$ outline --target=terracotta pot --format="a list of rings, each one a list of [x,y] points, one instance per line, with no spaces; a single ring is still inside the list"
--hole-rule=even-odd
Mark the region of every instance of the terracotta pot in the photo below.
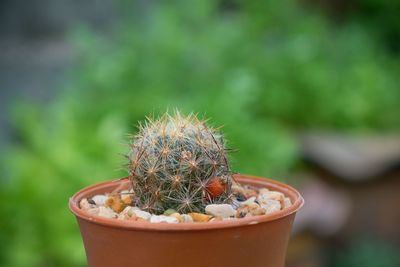
[[[292,199],[293,206],[271,214],[228,221],[220,221],[200,223],[160,224],[154,224],[146,222],[135,222],[104,218],[89,214],[79,208],[78,203],[82,198],[89,197],[111,191],[119,186],[129,187],[129,181],[124,179],[100,183],[86,188],[76,193],[69,201],[69,207],[76,217],[81,230],[89,267],[125,267],[136,266],[143,267],[194,266],[208,267],[219,266],[246,266],[253,267],[258,266],[283,267],[291,228],[296,213],[302,206],[304,202],[302,197],[296,190],[289,186],[272,180],[244,175],[236,175],[234,179],[243,184],[269,188],[283,193]]]

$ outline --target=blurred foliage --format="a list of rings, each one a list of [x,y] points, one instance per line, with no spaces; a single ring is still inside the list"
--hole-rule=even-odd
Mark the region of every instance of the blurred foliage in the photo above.
[[[400,2],[391,0],[352,0],[348,1],[344,0],[329,0],[332,2],[337,3],[337,7],[342,6],[342,11],[339,7],[336,11],[337,16],[340,12],[345,14],[345,20],[356,21],[361,22],[368,29],[370,33],[374,35],[382,41],[391,51],[396,53],[398,57],[400,50]],[[345,13],[343,10],[344,5],[348,9]]]
[[[389,267],[400,266],[400,256],[397,248],[391,245],[370,238],[364,237],[359,237],[354,240],[347,248],[337,252],[333,259],[332,267],[354,267],[358,266],[369,267]]]
[[[77,226],[67,207],[68,197],[81,188],[95,182],[125,175],[125,171],[118,169],[125,162],[120,154],[125,152],[126,134],[135,131],[134,125],[146,115],[153,112],[157,114],[169,108],[178,108],[185,112],[198,111],[216,125],[224,124],[224,131],[231,147],[240,149],[232,157],[234,169],[239,172],[283,178],[297,163],[296,145],[293,135],[296,131],[311,128],[337,128],[356,131],[374,129],[390,130],[399,128],[399,62],[392,58],[361,24],[334,25],[320,15],[299,7],[292,2],[266,1],[238,1],[230,5],[216,1],[176,1],[164,5],[154,3],[134,6],[134,20],[122,20],[113,36],[99,36],[84,30],[76,31],[73,36],[80,52],[80,63],[62,94],[51,104],[42,107],[21,101],[14,106],[14,124],[17,142],[1,154],[1,168],[3,172],[0,190],[0,266],[85,266],[85,258]]]
[[[391,0],[299,0],[310,9],[317,9],[321,11],[331,19],[337,23],[342,23],[346,24],[353,23],[361,23],[363,27],[368,33],[376,38],[395,55],[398,56],[400,51],[400,2]]]

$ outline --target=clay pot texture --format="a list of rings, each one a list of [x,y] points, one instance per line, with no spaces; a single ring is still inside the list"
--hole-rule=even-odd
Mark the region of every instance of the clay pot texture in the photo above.
[[[123,221],[122,220],[103,218],[95,215],[91,215],[79,208],[79,201],[83,198],[110,192],[122,184],[127,188],[129,184],[129,179],[123,179],[95,184],[76,193],[69,201],[69,206],[77,219],[83,239],[89,267],[128,267],[132,266],[145,267],[177,267],[181,266],[222,267],[242,266],[251,267],[283,267],[292,224],[296,213],[302,206],[304,201],[300,194],[292,187],[269,179],[243,175],[235,175],[235,180],[240,183],[259,187],[263,187],[282,192],[291,199],[293,206],[271,214],[228,221],[221,221],[198,223],[182,223],[176,224]]]

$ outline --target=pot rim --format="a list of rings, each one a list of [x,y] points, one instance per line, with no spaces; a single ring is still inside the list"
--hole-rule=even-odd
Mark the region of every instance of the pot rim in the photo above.
[[[283,218],[297,212],[304,204],[304,199],[297,190],[290,186],[280,182],[271,179],[239,174],[235,174],[234,179],[242,184],[247,184],[255,186],[261,186],[274,189],[285,194],[285,196],[289,196],[293,202],[291,206],[279,211],[264,215],[256,216],[234,220],[206,222],[186,223],[180,223],[176,224],[164,223],[134,222],[126,220],[119,220],[112,218],[106,218],[90,214],[79,207],[79,203],[82,198],[93,195],[93,191],[113,185],[117,186],[122,183],[128,183],[129,181],[127,177],[115,180],[97,183],[82,189],[73,195],[69,200],[69,210],[77,217],[88,222],[105,226],[116,228],[122,228],[128,230],[166,231],[189,231],[206,230],[239,227],[263,223]]]

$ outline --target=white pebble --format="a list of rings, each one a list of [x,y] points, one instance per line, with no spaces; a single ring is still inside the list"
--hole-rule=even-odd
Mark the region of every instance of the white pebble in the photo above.
[[[262,192],[264,193],[258,195],[257,199],[260,204],[264,204],[268,203],[268,200],[274,200],[278,201],[283,204],[284,199],[284,195],[280,192],[274,191],[270,191],[266,192]]]
[[[118,216],[118,214],[116,213],[110,208],[102,206],[100,206],[99,209],[99,213],[97,215],[102,217],[109,218],[117,218]]]
[[[82,210],[86,210],[86,211],[91,209],[96,207],[95,206],[95,205],[89,203],[87,199],[85,198],[84,198],[80,201],[80,205],[79,205]]]
[[[153,223],[160,223],[164,222],[169,223],[177,223],[179,222],[177,218],[163,215],[152,215],[150,218],[150,222]]]
[[[193,218],[189,215],[187,214],[181,214],[181,216],[183,220],[183,222],[188,223],[189,223],[193,222]]]
[[[128,206],[122,211],[122,212],[118,214],[118,219],[119,219],[123,220],[128,219],[132,216],[129,215],[131,215],[131,211],[132,207]]]
[[[259,194],[262,194],[270,192],[270,190],[266,188],[262,188],[260,189],[259,190]]]
[[[99,211],[99,208],[97,207],[93,208],[92,208],[88,210],[87,211],[87,212],[93,215],[98,215]]]
[[[136,216],[145,220],[149,220],[150,219],[152,215],[149,212],[143,211],[137,208],[132,208],[133,214],[134,212]]]
[[[287,208],[291,206],[292,204],[290,198],[286,197],[285,196],[284,203],[284,208]]]
[[[212,205],[207,205],[205,209],[206,213],[216,217],[226,218],[235,216],[236,212],[231,205],[227,204],[210,204]]]
[[[104,206],[105,205],[105,201],[106,201],[108,197],[104,195],[97,195],[93,197],[92,196],[92,200],[96,203],[96,205],[100,206]]]
[[[254,197],[251,197],[245,201],[241,202],[239,202],[239,206],[243,207],[244,206],[254,203],[256,199],[255,195]]]
[[[261,207],[265,209],[266,213],[267,214],[278,211],[282,208],[281,207],[280,201],[279,201],[272,199],[266,199],[262,204],[261,202]]]

